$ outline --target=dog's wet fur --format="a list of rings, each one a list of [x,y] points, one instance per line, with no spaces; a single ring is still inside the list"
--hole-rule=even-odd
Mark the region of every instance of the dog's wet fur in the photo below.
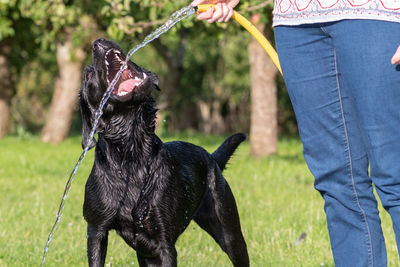
[[[158,88],[158,79],[155,74],[129,61],[129,62],[106,105],[97,129],[98,141],[92,139],[92,147],[96,146],[94,165],[86,184],[83,213],[88,225],[87,230],[87,250],[89,266],[104,266],[106,255],[109,231],[113,229],[136,251],[140,266],[177,266],[176,240],[192,219],[203,229],[208,232],[228,255],[234,266],[249,266],[249,260],[245,241],[242,235],[238,212],[232,192],[221,172],[238,145],[247,137],[240,133],[232,135],[212,154],[193,144],[178,141],[163,143],[155,133],[155,125],[156,113],[155,102],[150,94],[153,89]],[[126,57],[116,43],[103,39],[98,39],[92,44],[93,63],[84,69],[84,79],[80,94],[80,104],[83,126],[82,146],[86,147],[93,121],[101,99]]]

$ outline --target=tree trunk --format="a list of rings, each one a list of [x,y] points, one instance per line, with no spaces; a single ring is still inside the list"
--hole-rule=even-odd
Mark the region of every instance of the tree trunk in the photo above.
[[[199,127],[200,131],[207,134],[220,134],[225,133],[226,129],[224,119],[221,114],[221,102],[215,99],[208,102],[206,101],[199,101],[198,104],[200,120]]]
[[[86,55],[82,48],[75,48],[73,45],[72,36],[68,35],[65,41],[57,43],[56,54],[59,71],[59,75],[56,79],[55,86],[49,113],[44,127],[42,131],[41,138],[42,142],[54,143],[58,143],[66,139],[70,128],[73,113],[77,100],[78,92],[82,82],[81,67]]]
[[[211,119],[211,109],[210,104],[205,101],[198,101],[198,105],[200,114],[201,122],[199,126],[200,130],[204,133],[208,134],[211,133],[212,129],[212,125],[210,123],[206,123],[209,122]]]
[[[258,157],[267,156],[277,152],[277,91],[275,77],[277,70],[272,61],[258,42],[254,38],[249,45],[249,54],[251,78],[251,118],[250,133],[251,155]],[[256,26],[262,33],[266,33],[267,26],[260,22]]]
[[[10,109],[11,98],[13,93],[13,85],[11,77],[10,65],[9,60],[10,48],[5,40],[0,43],[0,138],[4,137],[8,132]]]

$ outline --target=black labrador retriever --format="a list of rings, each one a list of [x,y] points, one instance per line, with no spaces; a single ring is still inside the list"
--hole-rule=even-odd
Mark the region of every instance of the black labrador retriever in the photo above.
[[[202,148],[186,142],[173,142],[163,143],[155,133],[155,123],[156,113],[155,102],[150,95],[152,89],[158,88],[158,79],[155,74],[129,61],[104,108],[102,116],[97,128],[98,140],[91,140],[92,146],[96,146],[94,165],[86,184],[83,214],[88,224],[87,235],[87,250],[89,266],[104,266],[106,255],[109,230],[115,229],[128,245],[135,249],[140,266],[177,266],[176,240],[192,219],[202,228],[209,233],[228,255],[234,266],[249,266],[249,260],[245,241],[242,235],[238,212],[232,192],[221,172],[236,148],[247,137],[243,134],[236,134],[228,138],[212,155]],[[96,111],[103,95],[125,60],[125,56],[116,43],[103,39],[98,39],[92,44],[93,64],[85,68],[83,84],[80,93],[80,106],[83,124],[83,135],[82,146],[86,146]]]

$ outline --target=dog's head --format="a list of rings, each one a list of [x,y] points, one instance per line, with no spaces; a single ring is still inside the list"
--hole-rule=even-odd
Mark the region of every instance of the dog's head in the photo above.
[[[95,114],[105,93],[126,59],[125,55],[116,43],[103,39],[97,39],[92,46],[92,64],[84,69],[83,82],[80,94],[80,106],[83,126],[82,129],[82,146],[85,147],[91,129]],[[147,99],[151,92],[154,88],[158,89],[158,79],[157,75],[137,65],[129,60],[119,79],[116,83],[110,97],[103,111],[103,117],[108,117],[112,114],[117,115],[135,107]],[[91,143],[91,148],[96,144],[94,139]]]

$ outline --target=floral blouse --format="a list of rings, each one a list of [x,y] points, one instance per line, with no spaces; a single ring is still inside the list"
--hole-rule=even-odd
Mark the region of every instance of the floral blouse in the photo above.
[[[390,21],[400,23],[400,0],[275,0],[274,10],[273,11],[274,17],[273,22],[273,26],[284,25],[296,25],[312,23],[318,23],[329,22],[346,19],[368,19]]]

